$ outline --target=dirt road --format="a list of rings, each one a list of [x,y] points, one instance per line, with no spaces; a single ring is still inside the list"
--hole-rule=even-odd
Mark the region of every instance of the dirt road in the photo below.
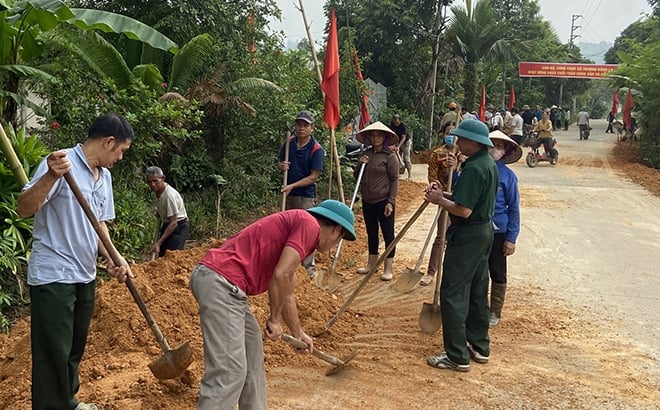
[[[612,134],[604,134],[605,122],[592,121],[592,137],[587,141],[578,140],[576,127],[556,133],[561,159],[556,167],[544,162],[532,170],[522,160],[512,166],[519,176],[522,201],[522,230],[515,255],[511,257],[507,300],[501,325],[491,331],[492,345],[491,361],[487,366],[472,363],[471,373],[461,374],[433,369],[425,364],[424,357],[441,349],[441,333],[429,337],[420,333],[417,322],[422,303],[432,299],[432,289],[418,287],[408,295],[396,294],[388,284],[374,280],[357,299],[356,306],[367,317],[377,317],[344,343],[350,348],[363,350],[354,371],[349,370],[333,380],[290,369],[277,369],[271,380],[278,379],[272,390],[273,408],[290,409],[317,408],[347,409],[528,408],[594,408],[645,409],[660,408],[660,344],[660,277],[659,272],[660,200],[611,169],[609,155],[616,140]],[[397,272],[413,266],[436,210],[429,207],[397,248]],[[399,229],[421,201],[421,195],[396,222]],[[426,182],[426,165],[415,165],[414,181]],[[355,286],[355,279],[342,288],[347,294]],[[283,380],[295,380],[295,386]]]
[[[432,287],[417,287],[409,294],[400,294],[376,275],[328,333],[316,339],[316,347],[341,358],[354,349],[360,352],[346,368],[330,378],[323,375],[331,366],[310,355],[298,355],[284,342],[265,341],[269,404],[271,409],[392,409],[660,409],[660,283],[659,266],[660,199],[618,174],[610,164],[614,137],[604,133],[605,122],[594,122],[591,139],[579,142],[575,128],[558,134],[560,158],[558,166],[543,163],[531,170],[522,161],[512,165],[521,180],[522,230],[515,254],[510,258],[509,285],[502,321],[491,333],[491,361],[485,365],[473,363],[468,374],[439,370],[426,366],[425,357],[442,351],[442,331],[430,336],[419,331],[418,318],[423,303],[432,301]],[[97,292],[96,310],[81,368],[80,400],[102,404],[106,410],[174,410],[196,408],[198,387],[203,370],[201,332],[199,328],[197,306],[187,286],[190,272],[209,246],[218,246],[212,243],[134,266],[137,284],[155,318],[173,346],[190,339],[194,350],[194,361],[183,377],[163,382],[154,379],[146,365],[161,353],[124,286],[113,281],[99,285]],[[356,211],[359,241],[345,243],[337,270],[344,278],[334,295],[316,288],[302,268],[297,277],[296,296],[304,328],[310,333],[323,327],[363,277],[352,272],[366,260],[366,235],[358,207]],[[16,410],[30,407],[29,318],[25,318],[8,335],[0,335],[0,409]],[[436,209],[430,206],[397,247],[395,276],[414,266]],[[397,199],[397,232],[422,201],[427,167],[414,165],[415,182],[402,181]],[[261,325],[268,315],[268,301],[263,295],[249,301]],[[328,267],[328,255],[318,255],[317,268]]]

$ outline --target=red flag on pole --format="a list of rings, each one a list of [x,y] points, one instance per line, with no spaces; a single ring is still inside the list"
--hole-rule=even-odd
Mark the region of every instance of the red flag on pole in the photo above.
[[[329,128],[335,129],[340,121],[339,112],[339,57],[336,18],[334,8],[330,8],[330,29],[326,49],[321,87],[325,95],[324,104],[324,119]]]
[[[363,77],[359,63],[358,54],[357,56],[357,51],[355,49],[353,59],[356,70],[356,75],[361,84],[362,94],[362,99],[361,104],[359,126],[360,131],[370,123],[370,115],[368,109],[368,99],[369,101],[368,91],[363,83]]]
[[[612,103],[611,113],[613,117],[617,117],[616,116],[618,109],[618,102],[619,104],[618,95],[618,89],[616,89],[613,94]]]
[[[515,94],[515,90],[513,84],[511,87],[509,99],[508,110],[510,111],[513,106],[514,106],[516,101]]]
[[[624,104],[623,111],[623,116],[625,128],[629,130],[631,127],[631,117],[632,111],[634,107],[634,102],[631,90],[629,87],[627,96]]]
[[[486,108],[486,94],[485,85],[482,85],[481,98],[479,112],[479,119],[483,122],[487,121],[486,120],[485,114]]]

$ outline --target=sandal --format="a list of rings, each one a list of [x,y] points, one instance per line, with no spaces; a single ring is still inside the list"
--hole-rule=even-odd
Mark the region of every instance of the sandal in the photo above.
[[[433,275],[425,274],[420,280],[420,285],[422,286],[426,286],[430,284],[433,280],[434,276]]]

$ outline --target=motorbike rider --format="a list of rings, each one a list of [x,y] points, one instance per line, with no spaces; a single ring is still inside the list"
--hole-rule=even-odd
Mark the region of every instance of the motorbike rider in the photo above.
[[[548,111],[544,111],[542,114],[541,120],[536,123],[534,127],[534,131],[538,132],[538,136],[539,142],[543,145],[545,152],[544,156],[549,156],[551,160],[550,163],[554,165],[557,161],[557,152],[553,148],[554,143],[553,130],[552,122],[550,120]]]

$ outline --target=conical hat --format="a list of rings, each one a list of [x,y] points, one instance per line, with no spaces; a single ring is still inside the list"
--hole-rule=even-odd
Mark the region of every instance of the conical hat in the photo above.
[[[497,139],[505,141],[506,145],[506,150],[505,155],[500,159],[504,164],[508,164],[516,162],[521,158],[523,153],[521,148],[516,142],[503,132],[497,130],[489,133],[489,138],[493,139]]]
[[[397,144],[399,140],[397,134],[384,124],[378,121],[372,124],[371,124],[364,128],[356,135],[356,139],[363,144],[370,144],[371,142],[366,140],[366,135],[371,131],[383,131],[387,134],[388,138],[384,141],[384,145],[392,145]]]

